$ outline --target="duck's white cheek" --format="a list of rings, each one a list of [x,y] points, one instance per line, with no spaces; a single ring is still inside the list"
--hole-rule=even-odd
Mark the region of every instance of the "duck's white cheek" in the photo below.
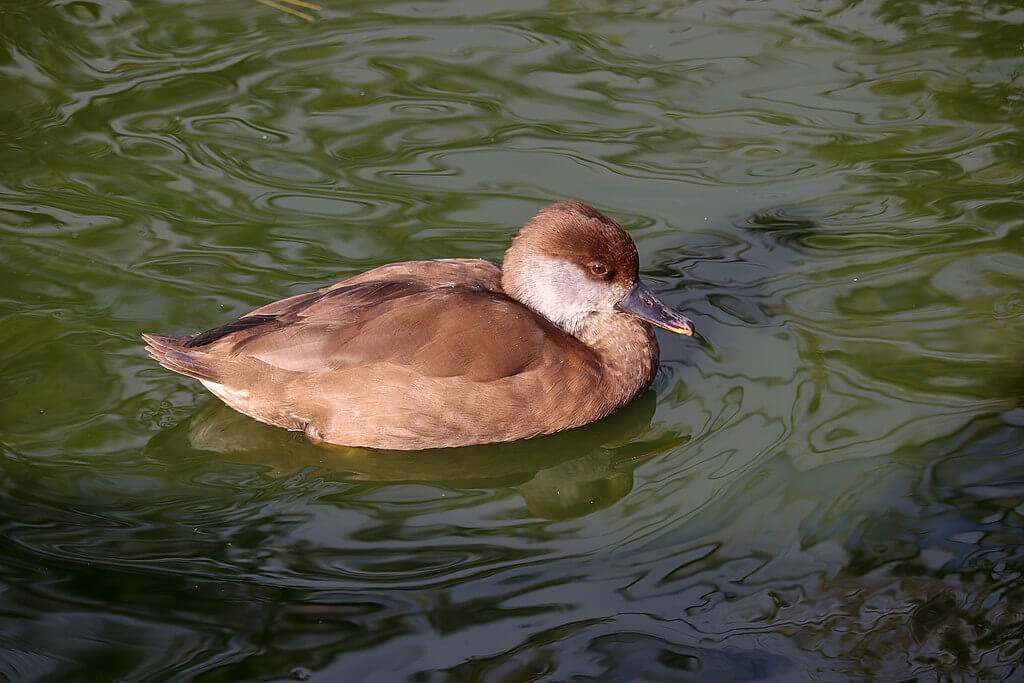
[[[530,265],[528,276],[528,286],[524,289],[523,302],[569,332],[574,333],[587,315],[594,312],[611,312],[623,293],[617,287],[591,279],[575,264],[559,259],[534,259]]]

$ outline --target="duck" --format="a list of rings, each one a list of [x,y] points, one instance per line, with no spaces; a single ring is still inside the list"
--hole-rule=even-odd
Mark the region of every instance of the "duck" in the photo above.
[[[304,434],[313,443],[387,450],[412,451],[513,441],[572,429],[605,418],[633,401],[653,383],[659,364],[659,349],[652,325],[692,338],[694,323],[662,303],[640,279],[637,246],[619,224],[583,202],[568,199],[541,209],[525,223],[506,251],[501,266],[483,259],[451,258],[387,264],[313,291],[272,302],[225,324],[193,335],[143,333],[147,353],[164,368],[199,381],[208,391],[236,411],[267,424]]]

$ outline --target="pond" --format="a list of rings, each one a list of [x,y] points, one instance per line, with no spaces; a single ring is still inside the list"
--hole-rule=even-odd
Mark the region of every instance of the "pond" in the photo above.
[[[642,2],[328,0],[295,16],[255,1],[23,0],[0,9],[0,678],[15,681],[169,680],[566,681],[1020,680],[1024,658],[1024,14],[1019,2],[833,0]],[[567,197],[589,202],[622,224],[638,244],[643,277],[663,300],[695,321],[694,340],[659,332],[662,365],[651,391],[610,420],[547,438],[441,452],[400,454],[322,447],[232,413],[194,381],[165,371],[145,356],[140,332],[196,333],[260,306],[393,261],[474,256],[499,261],[516,229],[540,207]]]

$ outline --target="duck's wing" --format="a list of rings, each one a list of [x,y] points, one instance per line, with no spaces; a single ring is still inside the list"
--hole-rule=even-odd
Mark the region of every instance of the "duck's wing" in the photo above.
[[[150,354],[169,370],[249,393],[259,384],[287,382],[296,393],[304,382],[311,383],[308,394],[321,390],[331,372],[346,382],[379,381],[386,375],[432,379],[449,378],[463,382],[488,383],[549,365],[559,372],[597,372],[596,360],[583,344],[502,293],[457,285],[433,287],[415,281],[362,281],[303,295],[269,305],[239,319],[191,337],[145,334]],[[568,347],[579,348],[579,353],[565,353]]]
[[[439,260],[388,264],[317,290],[279,300],[263,306],[234,321],[192,336],[151,333],[143,334],[150,356],[169,369],[202,380],[213,381],[222,374],[217,367],[224,359],[237,360],[242,349],[263,338],[263,343],[251,348],[287,361],[285,365],[294,366],[297,358],[307,358],[310,369],[335,367],[323,354],[311,353],[310,341],[317,347],[330,336],[335,346],[358,333],[364,323],[383,315],[385,324],[395,301],[424,294],[431,290],[473,290],[501,293],[501,270],[495,264],[479,259],[441,259]]]

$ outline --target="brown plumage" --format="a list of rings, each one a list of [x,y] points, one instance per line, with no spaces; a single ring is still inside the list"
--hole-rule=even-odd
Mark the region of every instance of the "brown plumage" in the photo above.
[[[197,379],[232,408],[268,424],[305,432],[312,440],[347,445],[409,450],[515,440],[579,426],[613,413],[649,386],[657,369],[658,349],[649,321],[684,334],[693,334],[689,321],[666,308],[637,280],[637,253],[632,241],[618,225],[582,202],[562,202],[543,209],[527,223],[506,254],[503,268],[478,259],[452,259],[388,264],[313,292],[270,303],[232,322],[194,336],[143,334],[150,355],[166,368]]]

